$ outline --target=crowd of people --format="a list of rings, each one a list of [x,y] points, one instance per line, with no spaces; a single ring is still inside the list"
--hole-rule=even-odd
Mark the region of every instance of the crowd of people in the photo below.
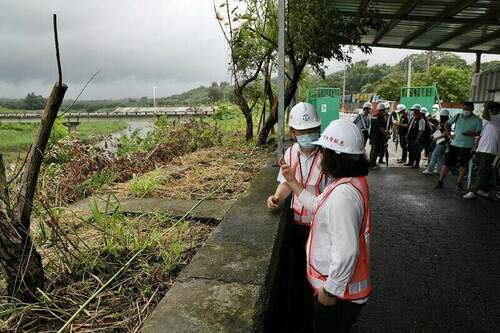
[[[459,166],[457,186],[461,190],[466,168],[474,150],[479,162],[477,180],[465,197],[469,199],[487,194],[491,172],[491,164],[500,152],[500,103],[486,103],[481,119],[473,113],[474,107],[473,103],[465,103],[463,111],[450,118],[449,112],[434,104],[432,114],[419,104],[412,105],[409,113],[401,103],[392,114],[388,103],[379,103],[375,111],[370,103],[365,103],[362,112],[352,121],[341,119],[332,121],[321,134],[321,121],[313,105],[300,102],[290,110],[289,119],[290,132],[296,142],[288,148],[279,162],[278,185],[274,194],[268,197],[267,206],[271,209],[276,208],[290,196],[293,219],[291,230],[289,253],[292,264],[290,291],[293,301],[290,307],[292,312],[290,324],[294,332],[348,332],[357,320],[359,313],[368,300],[372,291],[370,279],[370,257],[371,213],[369,195],[369,187],[366,177],[370,169],[378,169],[377,163],[388,163],[388,144],[391,137],[401,148],[401,158],[396,161],[412,169],[420,169],[421,154],[425,154],[429,162],[422,174],[428,175],[440,174],[436,188],[442,188],[444,179],[451,168]],[[371,148],[369,160],[365,157],[365,146],[369,140]],[[434,119],[433,114],[439,114],[439,119]]]
[[[468,173],[470,178],[473,173],[467,172],[471,168],[477,171],[476,180],[467,187],[468,192],[464,195],[464,199],[473,199],[479,197],[489,197],[494,194],[490,192],[493,175],[492,165],[495,159],[500,153],[500,102],[485,102],[481,120],[474,112],[474,104],[470,102],[464,103],[463,110],[450,118],[450,114],[448,110],[440,108],[438,104],[433,105],[431,112],[419,104],[415,104],[407,111],[406,105],[398,104],[394,112],[390,112],[390,105],[386,102],[379,103],[374,111],[371,103],[367,102],[363,105],[363,109],[354,120],[354,124],[364,133],[365,143],[369,141],[371,146],[370,157],[370,167],[372,171],[380,168],[379,164],[388,163],[389,154],[388,143],[392,136],[397,148],[401,147],[401,156],[396,162],[413,169],[421,169],[422,152],[428,162],[422,173],[426,175],[440,175],[435,187],[440,190],[444,185],[444,180],[451,169],[458,168],[458,176],[456,182],[456,190],[465,191],[464,179]],[[471,163],[473,156],[477,157]]]

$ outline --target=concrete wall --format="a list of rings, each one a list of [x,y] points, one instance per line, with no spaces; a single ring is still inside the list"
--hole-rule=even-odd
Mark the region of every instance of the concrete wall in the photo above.
[[[284,246],[288,209],[271,211],[265,205],[266,197],[273,193],[277,184],[276,179],[277,167],[265,167],[255,178],[248,192],[235,203],[225,217],[187,267],[183,270],[173,286],[144,325],[141,332],[250,332],[275,331],[286,315],[286,296],[287,284],[284,278],[287,260],[283,260],[286,250]]]

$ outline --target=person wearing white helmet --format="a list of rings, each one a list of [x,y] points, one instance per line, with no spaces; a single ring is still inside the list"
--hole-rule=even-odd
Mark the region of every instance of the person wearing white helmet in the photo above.
[[[440,120],[438,125],[436,129],[432,135],[432,139],[435,143],[435,147],[432,153],[431,159],[429,164],[427,168],[423,171],[423,174],[430,175],[439,173],[444,163],[446,149],[448,145],[449,141],[448,135],[445,130],[446,123],[449,119],[449,111],[443,108],[439,113]]]
[[[297,164],[282,164],[281,170],[291,188],[305,207],[315,212],[307,245],[307,278],[314,293],[314,332],[347,332],[356,321],[359,313],[372,291],[369,273],[370,257],[371,216],[369,198],[369,187],[366,177],[368,173],[369,164],[365,156],[364,138],[360,130],[353,123],[346,120],[334,120],[324,131],[321,137],[315,144],[321,146],[323,151],[322,171],[336,180],[319,196],[306,190],[296,176]]]
[[[380,102],[377,106],[376,112],[372,115],[371,120],[370,131],[369,135],[371,147],[370,156],[370,166],[373,170],[380,168],[377,164],[377,159],[383,158],[385,151],[384,147],[386,142],[390,136],[386,130],[386,123],[385,112],[388,107],[385,102]]]
[[[317,145],[313,144],[320,136],[320,129],[321,123],[313,104],[300,102],[292,108],[289,115],[289,123],[290,131],[297,142],[287,149],[280,163],[297,164],[296,177],[304,187],[318,196],[331,181],[321,170],[322,155]],[[297,195],[293,195],[291,201],[291,208],[293,212],[293,224],[291,228],[291,242],[290,255],[296,264],[293,268],[294,272],[292,279],[292,288],[294,304],[302,304],[309,300],[310,306],[304,306],[305,309],[312,309],[312,303],[307,288],[304,284],[305,278],[305,267],[306,259],[304,250],[313,216],[313,212],[302,205],[298,199]],[[274,194],[268,197],[267,204],[268,208],[275,208],[291,194],[292,190],[280,170],[277,180],[279,184]],[[293,317],[298,323],[311,322],[313,312],[307,313],[300,308],[293,307]]]
[[[421,153],[424,148],[427,141],[430,137],[430,131],[427,124],[425,116],[426,109],[419,104],[414,104],[411,109],[413,111],[414,115],[409,125],[408,137],[408,141],[409,161],[404,165],[416,169],[418,169],[420,166]]]
[[[368,102],[364,103],[362,111],[360,112],[354,120],[354,124],[362,131],[365,141],[365,145],[368,139],[369,133],[369,127],[370,123],[369,122],[369,115],[372,109],[372,103]]]
[[[432,115],[435,116],[435,115],[439,114],[440,110],[441,109],[439,104],[434,104],[432,107]]]
[[[432,153],[435,147],[435,145],[431,137],[431,134],[434,133],[437,128],[438,123],[436,119],[433,117],[431,112],[429,112],[427,108],[423,107],[422,108],[422,113],[425,113],[426,129],[428,130],[423,134],[425,135],[424,154],[428,164],[430,161]]]
[[[407,136],[409,125],[409,119],[408,114],[406,111],[406,105],[402,104],[397,105],[395,120],[395,127],[397,132],[399,136],[399,142],[402,149],[402,154],[401,158],[396,161],[399,163],[406,163],[407,158],[408,154],[407,144],[408,144],[407,140]]]

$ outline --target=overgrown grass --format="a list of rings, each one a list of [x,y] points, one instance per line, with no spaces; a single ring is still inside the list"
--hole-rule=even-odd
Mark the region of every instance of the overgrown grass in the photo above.
[[[93,214],[91,220],[81,220],[77,217],[70,217],[57,209],[48,209],[47,217],[41,217],[35,232],[34,241],[44,260],[44,265],[47,281],[46,287],[37,295],[38,299],[36,303],[27,305],[6,297],[2,297],[2,311],[0,311],[0,331],[37,332],[55,332],[65,323],[78,308],[87,299],[134,255],[141,250],[140,255],[76,318],[72,325],[72,331],[134,332],[138,331],[144,320],[152,311],[174,282],[178,274],[190,260],[215,226],[192,220],[178,221],[165,215],[152,213],[138,216],[125,215],[119,210],[119,203],[109,197],[103,208],[95,204],[91,208]]]
[[[38,126],[37,124],[0,124],[0,152],[12,152],[23,151],[27,149],[32,143],[35,134],[37,130]]]
[[[0,113],[16,113],[29,112],[33,112],[30,110],[15,109],[11,109],[0,106]]]
[[[130,191],[132,195],[138,197],[142,198],[151,194],[157,189],[160,184],[168,180],[169,178],[162,169],[156,169],[151,172],[141,175],[134,175],[130,183]]]

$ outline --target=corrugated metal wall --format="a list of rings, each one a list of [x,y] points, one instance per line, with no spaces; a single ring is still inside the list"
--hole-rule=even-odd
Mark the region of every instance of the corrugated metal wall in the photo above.
[[[470,97],[472,102],[478,103],[495,100],[495,94],[497,99],[499,98],[500,84],[500,71],[495,71],[497,72],[482,73],[474,75],[472,80]]]

